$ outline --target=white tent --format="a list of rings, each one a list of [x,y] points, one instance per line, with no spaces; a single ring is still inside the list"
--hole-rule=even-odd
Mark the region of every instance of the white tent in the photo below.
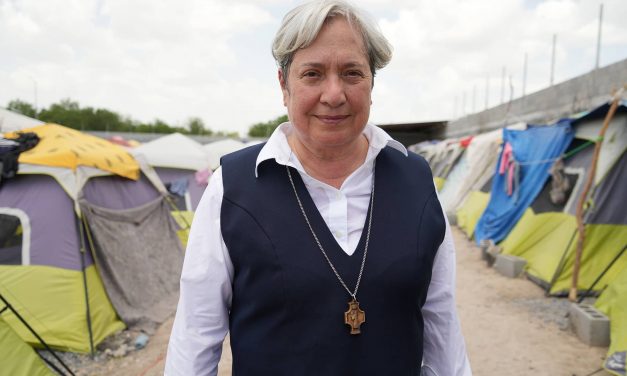
[[[210,160],[210,166],[213,171],[220,165],[220,158],[225,155],[230,153],[241,149],[247,146],[246,144],[240,141],[235,140],[231,139],[223,139],[223,140],[212,142],[204,145],[203,147],[209,156]]]
[[[447,213],[451,214],[462,204],[469,193],[474,190],[479,190],[492,177],[498,156],[498,152],[502,139],[502,129],[493,131],[475,136],[470,143],[465,153],[464,164],[458,163],[451,173],[455,178],[452,185],[448,188],[444,195],[443,205]],[[451,192],[447,192],[450,188]]]
[[[173,133],[143,144],[130,151],[137,157],[142,156],[155,170],[164,184],[170,185],[186,181],[187,188],[181,202],[176,202],[178,209],[194,210],[198,203],[206,186],[206,181],[199,181],[196,177],[196,171],[210,170],[210,157],[201,144],[186,136],[179,133]]]
[[[0,107],[0,133],[6,133],[16,131],[18,131],[22,129],[29,128],[44,124],[44,123],[36,119],[31,118],[8,110]]]
[[[154,167],[174,168],[198,171],[209,167],[210,163],[209,156],[201,144],[182,134],[178,133],[172,133],[143,144],[132,150],[132,154],[143,154],[149,164]]]

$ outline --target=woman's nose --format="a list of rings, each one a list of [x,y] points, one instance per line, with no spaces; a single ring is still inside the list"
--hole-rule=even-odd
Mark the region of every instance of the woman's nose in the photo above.
[[[327,105],[331,107],[338,107],[346,102],[345,88],[343,83],[340,77],[335,76],[331,76],[325,80],[322,86],[322,91],[320,99],[320,102]]]

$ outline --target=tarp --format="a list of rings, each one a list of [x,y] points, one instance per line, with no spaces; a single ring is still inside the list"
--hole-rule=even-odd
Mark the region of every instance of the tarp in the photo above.
[[[23,132],[35,132],[41,140],[36,147],[20,154],[19,162],[23,163],[67,168],[75,171],[79,165],[95,168],[135,180],[139,178],[140,170],[139,165],[131,155],[123,148],[98,137],[92,136],[70,128],[55,124],[47,124],[21,130]],[[7,134],[8,138],[15,137],[15,134]]]
[[[162,322],[175,311],[178,288],[178,283],[183,261],[183,250],[176,234],[176,225],[164,198],[160,198],[139,207],[121,210],[113,210],[90,204],[84,200],[80,201],[81,208],[88,221],[95,244],[95,259],[108,295],[120,318],[128,325],[136,325],[150,329]],[[163,233],[172,235],[165,237]]]
[[[574,135],[570,125],[570,121],[566,120],[551,126],[529,126],[527,130],[522,131],[507,129],[503,129],[503,142],[511,145],[513,149],[513,157],[518,166],[518,176],[515,180],[517,183],[511,195],[507,193],[507,175],[498,173],[498,165],[492,183],[490,202],[478,222],[475,231],[475,239],[478,244],[486,238],[498,242],[504,239],[539,193],[550,175],[549,169],[555,159],[564,152],[572,140]],[[499,159],[499,165],[503,162],[503,150]]]
[[[46,365],[33,349],[22,340],[4,320],[0,316],[0,374],[4,375],[19,376],[52,376],[54,374]]]

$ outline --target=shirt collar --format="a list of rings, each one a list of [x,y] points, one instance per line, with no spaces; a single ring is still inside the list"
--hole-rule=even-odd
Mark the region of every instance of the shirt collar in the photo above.
[[[255,176],[258,177],[258,166],[263,162],[270,159],[274,159],[278,164],[291,166],[301,170],[302,167],[288,144],[287,138],[293,131],[293,125],[287,121],[277,127],[261,150],[257,158],[255,166]],[[408,155],[407,149],[399,142],[391,138],[385,131],[373,124],[367,123],[363,131],[363,133],[368,140],[369,144],[369,150],[367,160],[363,163],[368,163],[378,155],[381,150],[388,146],[400,152],[406,156]]]

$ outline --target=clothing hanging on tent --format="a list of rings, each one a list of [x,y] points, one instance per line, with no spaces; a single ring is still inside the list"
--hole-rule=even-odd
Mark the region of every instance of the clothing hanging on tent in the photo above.
[[[549,177],[548,164],[563,153],[571,142],[574,136],[569,119],[550,126],[530,126],[525,130],[503,129],[503,139],[506,144],[501,153],[498,172],[509,168],[510,177],[496,173],[493,178],[490,200],[475,229],[475,236],[477,244],[482,240],[492,239],[495,243],[504,239],[539,193]],[[507,151],[507,144],[511,144],[511,152]],[[512,158],[518,162],[513,164],[509,163]],[[516,164],[521,168],[516,171]]]
[[[0,139],[0,185],[4,179],[12,178],[17,174],[19,165],[18,160],[20,155],[36,146],[40,140],[36,133],[29,132],[25,133],[17,133],[17,137],[8,139],[4,138]]]

